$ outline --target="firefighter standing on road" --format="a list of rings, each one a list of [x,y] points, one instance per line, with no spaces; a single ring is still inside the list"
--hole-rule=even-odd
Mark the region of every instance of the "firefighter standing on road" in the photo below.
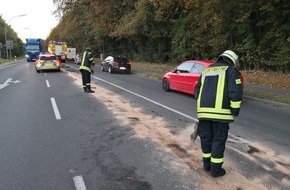
[[[91,50],[90,48],[86,48],[86,49],[83,54],[80,67],[79,68],[79,69],[82,74],[82,78],[83,88],[86,93],[93,93],[95,92],[91,90],[91,75],[93,72],[92,67],[94,64],[94,62]]]
[[[209,171],[213,177],[219,177],[223,176],[227,173],[222,167],[224,160],[224,156],[225,146],[228,135],[229,123],[234,121],[234,116],[238,116],[242,100],[242,83],[240,78],[240,74],[235,67],[238,65],[239,58],[233,51],[227,50],[219,56],[217,60],[214,64],[203,71],[198,83],[195,95],[197,102],[197,114],[199,121],[198,131],[201,141],[201,147],[203,155],[203,165],[205,171]]]

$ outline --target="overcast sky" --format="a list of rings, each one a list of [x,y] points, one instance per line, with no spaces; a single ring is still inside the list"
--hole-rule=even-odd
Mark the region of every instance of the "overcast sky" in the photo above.
[[[56,17],[52,13],[56,8],[53,4],[53,0],[0,0],[0,14],[7,24],[8,23],[23,41],[27,38],[40,38],[45,39],[53,28],[57,25],[58,21]],[[14,17],[20,15],[24,14],[28,15],[21,17]],[[9,41],[9,35],[8,38]]]

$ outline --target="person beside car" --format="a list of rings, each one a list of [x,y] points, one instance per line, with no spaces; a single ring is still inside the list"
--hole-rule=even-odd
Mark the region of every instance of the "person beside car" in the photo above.
[[[215,63],[203,71],[201,76],[199,79],[195,93],[195,97],[197,100],[197,116],[199,120],[198,131],[201,141],[201,146],[203,157],[203,165],[205,171],[209,171],[213,177],[220,177],[225,175],[226,171],[222,167],[224,160],[224,154],[226,141],[228,137],[229,123],[234,122],[234,116],[238,116],[239,114],[242,98],[243,89],[240,74],[235,67],[238,65],[239,59],[235,52],[228,50],[219,56]]]

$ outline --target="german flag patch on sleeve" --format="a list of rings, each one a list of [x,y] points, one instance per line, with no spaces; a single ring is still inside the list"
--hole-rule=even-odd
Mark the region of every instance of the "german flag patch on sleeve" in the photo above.
[[[237,79],[235,80],[236,84],[241,84],[241,79]]]

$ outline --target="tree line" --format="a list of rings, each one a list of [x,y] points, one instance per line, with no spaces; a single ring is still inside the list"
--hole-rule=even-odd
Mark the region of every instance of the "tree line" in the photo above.
[[[24,54],[23,49],[23,44],[22,40],[18,37],[16,32],[12,29],[10,25],[7,25],[7,24],[4,20],[0,14],[0,56],[1,54],[0,58],[7,58],[6,48],[5,43],[6,45],[5,38],[5,29],[6,31],[7,40],[9,40],[13,41],[13,48],[11,52],[11,56],[14,60],[14,56],[18,57]]]
[[[133,60],[138,60],[163,63],[183,61],[189,59],[214,59],[226,49],[232,49],[240,56],[241,68],[246,69],[266,70],[290,72],[290,5],[288,0],[273,0],[269,1],[263,0],[212,0],[208,1],[200,0],[52,0],[57,8],[54,14],[60,18],[60,22],[51,32],[46,41],[46,45],[50,40],[65,41],[71,47],[75,47],[80,51],[90,46],[96,55],[101,54],[108,55],[125,56]],[[17,41],[17,35],[8,27],[11,36]],[[0,17],[0,29],[4,32],[3,23]],[[0,32],[0,41],[4,38]]]

